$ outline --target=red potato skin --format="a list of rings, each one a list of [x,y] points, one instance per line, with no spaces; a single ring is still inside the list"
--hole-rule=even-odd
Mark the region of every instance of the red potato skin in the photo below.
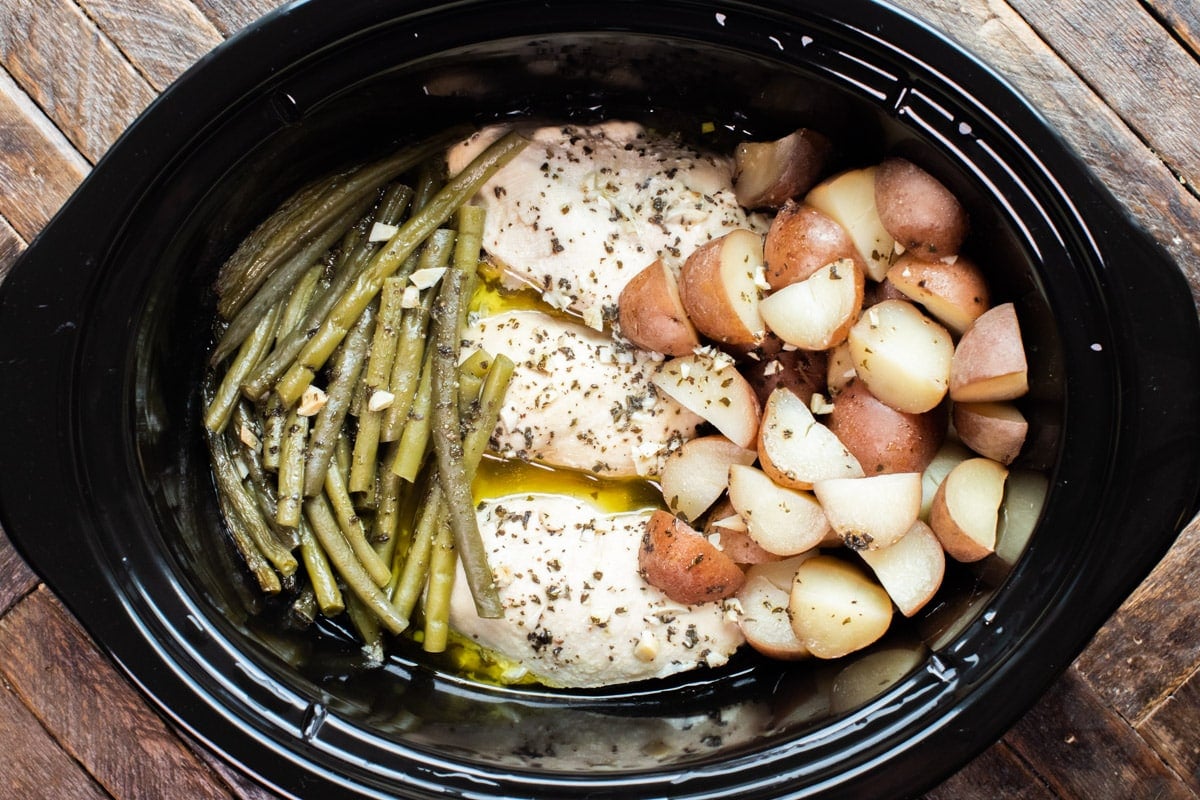
[[[733,596],[744,585],[745,575],[733,560],[684,522],[665,511],[656,510],[647,522],[639,552],[639,573],[646,582],[662,591],[673,601],[689,605],[718,600]]]
[[[805,193],[817,182],[824,170],[833,150],[833,144],[825,135],[810,129],[800,129],[774,143],[775,158],[784,160],[784,168],[773,183],[762,192],[752,195],[745,194],[739,157],[739,173],[736,177],[735,186],[740,204],[749,208],[776,208],[792,198],[797,197]]]
[[[894,157],[880,162],[875,175],[876,207],[885,229],[905,248],[916,252],[926,258],[934,259],[958,253],[967,234],[968,220],[966,212],[955,196],[939,181],[919,166],[906,159]]]
[[[944,442],[948,426],[947,410],[944,403],[925,413],[909,413],[897,411],[873,396],[861,380],[851,379],[838,394],[826,423],[842,443],[858,460],[867,475],[925,471]]]
[[[700,344],[699,335],[684,311],[673,278],[660,261],[656,260],[632,278],[622,291],[618,301],[618,316],[621,334],[638,347],[672,356],[688,355]]]
[[[828,367],[828,357],[825,351],[781,350],[766,359],[745,361],[740,370],[754,389],[761,405],[765,405],[771,393],[781,385],[793,391],[808,405],[814,393],[825,393]]]
[[[773,290],[806,279],[825,265],[843,258],[850,258],[865,274],[867,266],[846,230],[836,221],[817,209],[804,203],[790,201],[782,207],[773,220],[764,241],[765,278]]]

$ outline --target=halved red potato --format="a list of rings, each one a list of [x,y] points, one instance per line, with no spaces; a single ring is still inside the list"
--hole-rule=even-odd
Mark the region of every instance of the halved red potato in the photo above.
[[[876,398],[900,411],[918,413],[929,411],[941,402],[949,387],[954,344],[947,330],[926,316],[912,303],[899,300],[887,300],[867,308],[850,330],[848,338],[850,353],[858,376]]]
[[[778,207],[788,200],[807,192],[825,169],[832,147],[830,140],[819,132],[802,128],[778,140],[766,142],[748,142],[739,144],[735,151],[735,180],[734,189],[738,204],[745,208]]]
[[[887,274],[887,282],[908,298],[924,307],[926,311],[959,336],[990,307],[990,295],[982,270],[974,261],[962,256],[930,261],[922,260],[911,253],[906,253],[897,259]]]
[[[939,487],[951,470],[959,463],[976,455],[955,439],[948,438],[939,449],[930,463],[922,473],[922,506],[920,518],[928,523],[933,500]]]
[[[866,647],[881,638],[890,625],[893,614],[892,602],[886,591],[860,568],[843,560],[828,555],[818,555],[807,559],[797,568],[789,600],[789,614],[795,634],[815,658],[838,658]]]
[[[916,414],[899,411],[874,397],[862,381],[851,378],[838,394],[826,422],[829,428],[856,458],[866,474],[924,471],[944,441],[947,430],[947,419],[944,403],[927,412]]]
[[[828,351],[826,375],[826,387],[831,396],[836,396],[857,375],[848,342],[844,342]]]
[[[882,691],[891,686],[920,665],[926,658],[927,652],[919,642],[911,646],[898,645],[883,647],[862,655],[843,667],[834,679],[830,692],[830,712],[835,713],[856,709],[879,697]]]
[[[764,325],[759,310],[763,272],[762,235],[747,229],[736,229],[697,248],[683,263],[679,280],[680,297],[689,319],[702,334],[718,342],[751,348],[764,337]]]
[[[792,585],[796,571],[801,563],[816,554],[815,550],[786,559],[750,567],[746,572],[746,581],[736,596],[742,608],[738,623],[748,643],[756,650],[770,657],[787,660],[797,660],[809,656],[808,650],[797,637],[788,616],[788,608]]]
[[[843,259],[851,259],[865,274],[867,266],[848,231],[829,215],[806,203],[788,202],[781,208],[772,221],[764,242],[765,277],[771,288],[776,290],[806,278],[826,264]]]
[[[818,501],[811,493],[778,485],[763,471],[750,466],[732,465],[729,474],[729,499],[740,517],[745,521],[750,537],[768,552],[782,556],[792,556],[816,547],[824,540],[829,530],[829,524]]]
[[[686,408],[703,418],[739,447],[753,447],[759,426],[760,406],[753,388],[738,371],[731,360],[721,356],[695,354],[671,359],[662,363],[651,377],[651,382]]]
[[[909,618],[926,605],[941,586],[945,570],[945,553],[939,540],[927,524],[917,520],[901,538],[887,547],[869,550],[860,550],[859,554],[871,569],[903,615]]]
[[[940,485],[932,503],[929,523],[948,555],[959,561],[968,562],[977,561],[991,554],[995,549],[999,507],[1003,499],[1005,484],[1008,472],[1004,466],[990,459],[980,457],[964,460],[952,469]]]
[[[706,519],[703,532],[705,536],[739,565],[752,565],[780,560],[781,556],[770,552],[761,547],[749,534],[746,524],[726,496],[714,506]]]
[[[667,458],[659,477],[664,499],[669,510],[690,522],[695,522],[724,493],[728,483],[729,468],[733,464],[752,464],[758,458],[755,450],[741,447],[721,435],[711,435],[690,440],[684,443]]]
[[[1028,390],[1027,363],[1018,319],[1013,303],[1005,303],[992,308],[976,319],[963,335],[955,349],[949,379],[950,397],[957,402],[977,402],[1010,400],[1023,396]]]
[[[656,510],[647,522],[638,556],[639,573],[646,582],[662,591],[673,601],[689,605],[723,599],[734,595],[744,583],[744,573],[731,559],[683,521],[664,511]]]
[[[837,222],[848,232],[866,266],[866,274],[875,281],[884,280],[894,248],[894,239],[882,222],[876,206],[875,167],[865,167],[844,172],[823,181],[808,192],[805,201]]]
[[[661,260],[656,260],[630,280],[618,298],[618,317],[621,334],[638,347],[672,356],[689,355],[701,344],[698,332],[688,317],[681,300],[675,275]]]
[[[819,481],[814,484],[813,490],[830,524],[848,548],[855,550],[875,549],[890,546],[907,533],[917,519],[921,508],[922,490],[920,473],[908,472],[853,478],[838,478]]]
[[[934,259],[958,253],[967,233],[968,221],[966,212],[955,196],[939,181],[919,166],[906,159],[892,157],[880,163],[875,173],[875,201],[881,221],[891,236],[907,251],[915,251],[921,258]]]
[[[954,403],[953,418],[955,429],[961,441],[977,453],[1006,465],[1011,463],[1019,455],[1028,432],[1028,422],[1018,408],[1009,402],[990,402],[968,403]]]
[[[825,351],[813,351],[790,348],[782,349],[770,356],[741,362],[740,370],[754,388],[760,402],[765,404],[772,391],[781,386],[791,390],[807,404],[814,393],[826,392],[826,378],[828,359]]]
[[[862,307],[865,278],[859,267],[851,259],[842,259],[825,265],[803,280],[788,285],[763,298],[760,304],[760,312],[766,326],[783,341],[802,349],[820,351],[829,349],[844,341],[852,324],[856,321]]]
[[[770,396],[764,410],[758,436],[758,453],[763,470],[778,484],[794,489],[811,489],[815,481],[841,477],[860,477],[864,474],[860,464],[828,427],[817,421],[808,405],[788,389],[778,388]]]

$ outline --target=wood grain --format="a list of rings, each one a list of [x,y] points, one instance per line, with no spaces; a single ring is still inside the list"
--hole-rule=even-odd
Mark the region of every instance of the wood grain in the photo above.
[[[0,529],[0,617],[17,601],[32,590],[37,584],[37,578],[15,551],[4,532]]]
[[[69,754],[81,763],[113,797],[132,800],[183,797],[193,800],[227,800],[233,796],[183,744],[88,639],[86,634],[43,586],[19,602],[0,621],[0,671],[26,705],[37,710],[41,723]]]
[[[281,0],[195,0],[195,4],[214,24],[221,33],[227,37],[285,3]]]
[[[1200,731],[1196,728],[1200,722],[1200,672],[1197,672],[1164,701],[1137,729],[1173,769],[1181,776],[1194,792],[1200,794]]]
[[[0,282],[21,253],[25,250],[26,244],[3,216],[0,216]]]
[[[85,158],[94,163],[156,94],[120,52],[70,0],[7,0],[0,9],[0,62],[63,132]]]
[[[18,236],[29,242],[65,201],[90,169],[87,163],[5,71],[0,70],[0,213]]]
[[[954,775],[925,795],[925,800],[1039,800],[1052,800],[1056,797],[1005,743],[1000,743],[987,750]]]
[[[1192,0],[1148,0],[1147,5],[1180,39],[1189,49],[1194,56],[1200,56],[1200,6]]]
[[[161,92],[185,70],[223,40],[222,33],[188,0],[81,0],[81,7],[100,29],[121,51],[156,91]]]

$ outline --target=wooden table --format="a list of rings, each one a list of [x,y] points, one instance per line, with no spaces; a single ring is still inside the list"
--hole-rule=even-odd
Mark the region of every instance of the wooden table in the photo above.
[[[1040,108],[1132,213],[1175,258],[1200,297],[1200,6],[1193,0],[900,0],[900,4],[936,25],[1000,70]],[[1164,560],[1039,703],[1002,740],[927,796],[941,800],[980,798],[1195,798],[1200,796],[1200,593],[1191,569],[1200,566],[1200,523],[1192,522]],[[0,277],[129,122],[186,67],[226,37],[276,5],[274,0],[0,0]],[[7,798],[273,798],[157,715],[18,557],[0,532],[0,796]]]

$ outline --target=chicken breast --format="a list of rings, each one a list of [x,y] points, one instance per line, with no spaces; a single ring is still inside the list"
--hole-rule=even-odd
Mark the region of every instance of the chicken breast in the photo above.
[[[694,437],[703,420],[654,387],[649,379],[660,362],[654,354],[626,347],[582,325],[533,310],[517,310],[476,319],[464,334],[464,351],[480,347],[490,353],[508,355],[516,364],[492,443],[495,451],[501,456],[590,471],[603,476],[657,476],[667,455],[682,442]]]
[[[700,153],[669,138],[649,135],[641,125],[628,122],[609,122],[594,126],[545,127],[530,132],[533,143],[487,182],[474,201],[488,210],[482,247],[512,280],[536,287],[551,306],[579,313],[590,328],[601,329],[605,319],[612,319],[620,292],[632,277],[658,257],[675,271],[695,248],[736,228],[766,229],[763,221],[739,208],[732,188],[733,158]],[[491,126],[451,149],[448,155],[450,173],[457,173],[505,129]]]
[[[645,582],[638,574],[638,550],[649,510],[606,516],[584,500],[558,495],[520,495],[484,501],[478,512],[480,529],[505,610],[503,619],[478,618],[464,575],[457,576],[452,599],[451,626],[484,647],[506,656],[550,686],[589,687],[663,677],[699,666],[722,666],[743,641],[734,609],[722,601],[682,606]]]

